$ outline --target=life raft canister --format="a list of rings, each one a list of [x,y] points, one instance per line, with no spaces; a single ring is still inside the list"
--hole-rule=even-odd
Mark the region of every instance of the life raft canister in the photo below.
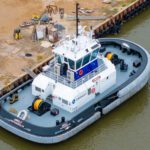
[[[79,74],[80,76],[83,75],[83,70],[81,70],[83,69],[79,70]]]

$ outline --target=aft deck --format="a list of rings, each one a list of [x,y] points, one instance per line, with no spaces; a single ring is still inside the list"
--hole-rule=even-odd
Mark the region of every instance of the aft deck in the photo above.
[[[119,49],[119,47],[111,45],[108,45],[106,48],[106,52],[104,52],[104,54],[107,52],[112,52],[118,55],[119,57],[120,58],[125,60],[125,61],[128,65],[128,70],[125,72],[120,71],[120,65],[116,66],[117,74],[117,80],[115,86],[112,87],[108,90],[100,95],[99,94],[99,99],[95,99],[92,101],[91,101],[76,112],[72,113],[70,113],[66,111],[61,108],[58,108],[60,112],[59,115],[55,116],[53,116],[48,112],[41,116],[38,116],[33,113],[29,111],[28,112],[29,118],[28,116],[27,122],[29,122],[37,126],[48,127],[52,127],[56,125],[56,120],[61,120],[61,117],[65,117],[67,121],[68,120],[69,120],[76,116],[84,110],[93,104],[99,101],[109,94],[110,92],[125,82],[130,78],[129,76],[132,70],[134,69],[136,73],[137,69],[132,67],[134,66],[132,65],[135,60],[140,59],[137,55],[127,55],[126,53],[122,53]],[[26,87],[21,91],[19,93],[19,101],[18,101],[13,104],[9,104],[7,101],[3,106],[9,113],[11,108],[15,109],[18,113],[21,110],[28,110],[28,107],[31,106],[34,99],[34,96],[32,96],[31,89],[31,85],[30,85]],[[52,108],[56,108],[57,107],[52,105]],[[15,113],[14,115],[16,115]]]

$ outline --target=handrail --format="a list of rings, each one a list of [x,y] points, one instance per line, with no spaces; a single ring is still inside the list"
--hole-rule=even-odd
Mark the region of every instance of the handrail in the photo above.
[[[86,75],[75,81],[71,81],[71,80],[59,75],[55,74],[51,69],[46,72],[41,73],[46,76],[51,78],[52,79],[56,81],[54,82],[58,82],[70,87],[74,89],[75,88],[81,85],[89,80],[95,76],[99,73],[103,71],[107,68],[105,64],[100,65],[98,68],[97,68],[90,72]]]

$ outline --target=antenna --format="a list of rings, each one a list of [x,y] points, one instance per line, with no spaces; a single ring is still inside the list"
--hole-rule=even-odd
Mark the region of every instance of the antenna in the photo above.
[[[93,28],[94,27],[90,26],[90,38],[93,39]]]
[[[78,15],[79,7],[79,3],[76,3],[76,36],[77,38],[79,34],[78,31],[78,27],[79,19]]]

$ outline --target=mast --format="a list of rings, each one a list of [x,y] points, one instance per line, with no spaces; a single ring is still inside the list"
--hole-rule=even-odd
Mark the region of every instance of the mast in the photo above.
[[[78,26],[79,20],[78,13],[79,7],[79,3],[76,3],[76,36],[77,38],[79,34],[78,31]]]

